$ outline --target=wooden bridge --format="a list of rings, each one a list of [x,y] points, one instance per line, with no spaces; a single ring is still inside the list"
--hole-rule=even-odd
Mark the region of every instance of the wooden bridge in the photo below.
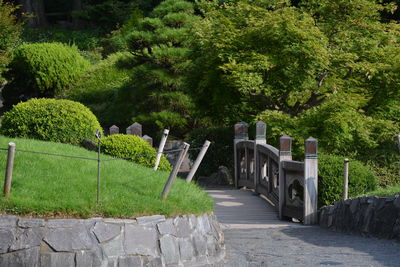
[[[266,143],[266,124],[260,121],[256,125],[256,133],[255,140],[248,140],[248,124],[244,122],[235,124],[234,157],[235,187],[248,189],[246,190],[208,190],[209,194],[215,199],[215,213],[219,222],[228,227],[257,227],[285,226],[290,221],[299,221],[306,225],[316,224],[318,222],[317,205],[318,190],[317,185],[318,170],[317,147],[317,140],[311,137],[305,140],[305,162],[293,161],[291,149],[292,139],[288,136],[281,136],[280,141],[280,148],[278,149]]]

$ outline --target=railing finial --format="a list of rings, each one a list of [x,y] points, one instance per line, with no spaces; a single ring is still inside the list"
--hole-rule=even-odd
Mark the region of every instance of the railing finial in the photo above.
[[[248,140],[248,125],[247,123],[242,121],[243,122],[236,123],[234,127],[235,135],[235,139],[241,139]]]

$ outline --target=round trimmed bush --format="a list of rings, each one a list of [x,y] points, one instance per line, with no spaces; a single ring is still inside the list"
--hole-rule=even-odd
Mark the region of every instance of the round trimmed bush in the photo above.
[[[145,154],[156,153],[156,150],[148,144],[145,140],[138,136],[133,135],[115,134],[106,137],[102,139],[101,146],[101,151],[106,154],[113,156],[113,157],[130,158],[130,161],[149,167],[154,167],[156,155],[149,155],[141,157],[135,157],[135,155],[140,155]],[[166,158],[162,155],[159,166],[159,170],[167,171],[171,171],[171,166]]]
[[[80,76],[89,68],[90,63],[81,56],[78,49],[74,46],[70,46],[59,43],[34,43],[20,46],[14,51],[12,60],[8,66],[9,70],[5,75],[11,82],[5,86],[3,94],[8,108],[22,100],[34,97],[52,97],[66,88]]]
[[[31,99],[31,100],[17,104],[9,111],[5,113],[2,119],[0,133],[7,136],[28,138],[65,143],[78,144],[85,139],[89,139],[94,140],[96,129],[103,131],[95,115],[86,107],[80,103],[68,100],[46,99]]]
[[[334,201],[342,199],[343,194],[343,171],[344,157],[332,155],[319,154],[318,165],[318,199],[319,205],[331,205]],[[349,197],[353,197],[375,189],[376,187],[376,180],[374,174],[367,166],[356,160],[350,160],[349,167]]]

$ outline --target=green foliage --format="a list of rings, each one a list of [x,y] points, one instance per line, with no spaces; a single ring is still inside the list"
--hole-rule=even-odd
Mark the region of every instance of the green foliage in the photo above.
[[[175,216],[183,214],[200,214],[212,211],[213,207],[213,201],[207,193],[193,183],[187,184],[183,179],[176,179],[167,199],[161,200],[160,195],[168,177],[167,172],[153,170],[137,164],[123,160],[114,160],[101,162],[100,205],[96,205],[96,185],[97,161],[93,160],[72,159],[28,153],[16,152],[14,164],[12,190],[9,198],[0,198],[0,213],[5,214],[15,214],[28,216],[82,218],[100,217],[128,218],[160,214],[167,216]],[[9,142],[15,142],[17,149],[45,152],[57,154],[72,155],[95,159],[97,158],[97,153],[75,146],[52,142],[47,142],[29,139],[0,137],[0,148],[6,148]],[[7,153],[0,153],[0,164],[3,173],[6,165]],[[107,155],[101,155],[101,159],[107,160],[113,158]],[[3,190],[3,183],[1,183],[0,190]]]
[[[217,171],[219,166],[226,166],[230,171],[233,176],[233,168],[234,164],[233,159],[233,127],[220,127],[218,128],[208,128],[193,130],[187,134],[186,139],[191,143],[193,147],[201,147],[204,143],[205,140],[209,140],[211,144],[205,156],[202,161],[201,166],[198,170],[196,176],[208,176]],[[193,151],[189,151],[189,155],[192,160],[195,160],[199,151]]]
[[[28,44],[18,47],[14,52],[13,59],[9,65],[10,70],[8,71],[6,76],[11,82],[6,85],[4,95],[5,100],[8,106],[19,102],[23,94],[24,98],[39,97],[51,97],[65,89],[88,69],[89,64],[79,53],[77,47],[72,47],[59,43],[39,43],[35,44]]]
[[[132,61],[133,70],[131,80],[131,88],[127,87],[123,93],[125,97],[135,103],[134,108],[131,112],[132,119],[144,122],[146,127],[160,129],[167,127],[172,129],[177,136],[181,136],[194,126],[194,105],[185,90],[185,75],[189,62],[187,56],[189,51],[186,42],[191,24],[200,18],[194,14],[193,4],[183,0],[167,0],[162,2],[151,12],[149,17],[139,19],[136,26],[130,31],[126,33],[127,46],[130,52],[135,56]]]
[[[18,22],[17,18],[14,14],[17,8],[11,4],[0,0],[0,37],[1,35],[0,42],[0,85],[3,81],[2,72],[6,71],[6,67],[10,60],[10,54],[12,50],[16,47],[20,40],[20,35],[22,31],[22,26],[20,22]]]
[[[25,42],[32,43],[49,43],[56,42],[78,47],[78,49],[83,50],[87,50],[92,51],[99,50],[101,45],[100,35],[98,31],[94,29],[88,30],[71,30],[59,28],[26,28],[22,36]]]
[[[343,166],[344,158],[339,156],[320,154],[318,160],[318,202],[320,206],[333,204],[333,202],[342,198],[343,194]],[[359,195],[375,189],[376,185],[375,177],[370,169],[359,161],[351,160],[349,164],[349,197],[355,197]]]
[[[101,151],[106,154],[110,155],[114,157],[127,158],[131,161],[148,167],[154,167],[156,156],[156,150],[150,146],[147,142],[140,137],[132,135],[115,134],[106,137],[102,139],[101,144]],[[159,170],[166,171],[171,171],[171,166],[167,160],[163,155],[159,165]],[[145,154],[151,154],[153,155],[137,156],[138,155],[143,155]]]
[[[89,109],[79,103],[68,100],[44,99],[33,99],[16,105],[2,117],[0,133],[10,137],[20,137],[73,144],[78,144],[85,139],[95,139],[95,135],[96,129],[102,130],[100,125],[97,119]]]

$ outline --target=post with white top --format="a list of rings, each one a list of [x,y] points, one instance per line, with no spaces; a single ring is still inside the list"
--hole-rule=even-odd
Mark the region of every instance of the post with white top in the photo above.
[[[15,143],[11,142],[7,145],[9,145],[8,149],[8,153],[6,169],[4,187],[4,197],[8,197],[9,194],[11,189],[12,175],[14,162],[15,152],[15,147],[16,147]]]
[[[284,172],[282,166],[282,162],[286,160],[288,161],[292,160],[292,139],[289,135],[284,135],[280,137],[279,159],[279,217],[280,221],[285,219],[283,215],[283,210],[285,203],[285,191]]]
[[[345,158],[344,161],[344,183],[343,198],[344,200],[348,199],[348,191],[349,167],[349,159]]]
[[[318,209],[317,205],[318,195],[318,157],[317,153],[318,145],[318,141],[310,136],[309,138],[305,140],[305,151],[304,174],[304,221],[303,221],[305,225],[318,224]]]
[[[243,141],[248,140],[248,124],[245,122],[240,122],[234,125],[235,140],[234,138],[234,171],[235,183],[235,187],[238,188],[238,181],[239,177],[240,163],[238,163],[238,158],[236,144],[239,142]]]
[[[400,153],[400,135],[397,135],[397,139],[399,151]]]
[[[164,129],[162,138],[158,149],[158,153],[156,159],[155,164],[153,169],[156,170],[157,170],[159,165],[164,148],[168,137],[169,131],[168,129]]]
[[[186,182],[189,183],[190,183],[194,176],[199,166],[207,151],[210,145],[210,141],[206,140],[203,145],[203,146],[196,159],[187,177],[186,178]]]
[[[260,121],[256,123],[256,135],[254,145],[254,167],[255,171],[254,180],[254,187],[256,191],[257,189],[257,185],[260,179],[261,164],[259,161],[257,147],[258,144],[266,144],[266,132],[267,126],[265,122],[261,121]]]

